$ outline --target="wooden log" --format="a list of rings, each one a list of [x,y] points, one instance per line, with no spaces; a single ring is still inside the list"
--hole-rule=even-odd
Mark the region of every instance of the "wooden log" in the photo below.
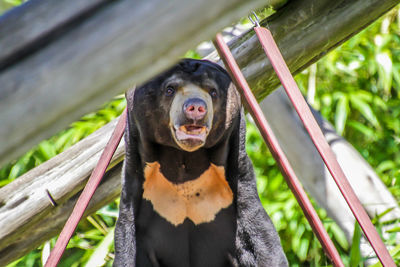
[[[116,124],[116,120],[114,120],[64,152],[35,168],[8,185],[0,189],[0,267],[28,252],[59,232],[67,219],[77,199],[79,192],[84,186],[92,170],[96,164]],[[102,185],[96,192],[96,196],[91,201],[91,206],[86,215],[96,210],[118,196],[120,191],[120,183],[121,163],[124,153],[122,141],[115,153],[106,178]],[[52,204],[49,195],[57,204],[56,208]]]
[[[0,120],[2,124],[0,128],[0,165],[13,159],[39,142],[63,129],[86,113],[93,111],[117,94],[121,93],[135,83],[141,83],[175,62],[189,49],[205,39],[212,38],[217,31],[235,21],[252,9],[268,3],[262,0],[251,1],[233,0],[195,0],[191,1],[179,0],[164,1],[158,0],[138,1],[124,0],[116,1],[94,0],[87,1],[75,0],[33,0],[7,13],[0,21]]]
[[[28,227],[24,224],[24,230],[18,228],[18,241],[10,243],[9,245],[0,251],[0,266],[3,266],[15,260],[28,253],[33,249],[39,246],[45,242],[50,238],[59,234],[67,220],[81,192],[80,191],[56,208],[51,207],[50,212],[43,216],[44,213],[39,214],[32,219],[37,219],[35,222],[30,222]],[[115,167],[108,171],[104,177],[102,182],[91,200],[87,209],[84,214],[84,218],[112,201],[120,195],[121,187],[120,177],[122,165],[122,161],[115,166]]]
[[[7,13],[0,18],[0,70],[17,62],[40,48],[39,46],[49,42],[58,34],[57,29],[61,29],[72,23],[82,17],[87,17],[94,13],[108,1],[104,0],[97,0],[75,1],[46,1],[31,0],[18,7],[18,9]]]
[[[0,265],[5,264],[21,256],[26,252],[38,246],[42,240],[46,240],[54,236],[55,231],[46,231],[46,227],[60,229],[68,216],[71,209],[70,204],[66,204],[70,197],[82,189],[85,180],[89,175],[89,171],[94,165],[94,159],[99,157],[100,150],[104,148],[105,143],[92,137],[88,137],[73,147],[24,175],[0,190]],[[244,65],[247,50],[249,64],[245,66],[245,76],[250,77],[256,90],[261,93],[261,87],[257,87],[275,79],[271,72],[261,73],[256,69],[261,66],[268,66],[268,61],[261,64],[254,48],[257,44],[253,38],[248,34],[232,43],[237,57]],[[369,19],[367,25],[389,8],[389,3],[393,6],[395,1],[387,0],[379,1],[344,1],[339,10],[348,10],[343,13],[319,7],[320,16],[329,16],[332,12],[344,19],[334,19],[335,23],[340,22],[338,27],[348,24],[354,27],[346,30],[348,35],[342,34],[342,38],[347,38],[367,24],[358,24],[353,21],[361,21],[365,23],[365,19],[360,19],[357,12],[353,13],[348,9],[354,7],[354,3],[358,3],[365,11],[369,9],[363,3],[373,3],[376,10],[368,15]],[[331,5],[329,0],[299,0],[294,2],[298,13],[303,14],[301,25],[310,25],[321,34],[321,38],[325,38],[326,45],[320,52],[326,51],[344,40],[334,36],[328,37],[325,33],[325,29],[329,27],[330,20],[317,20],[315,26],[310,7],[311,4],[325,3],[327,8]],[[303,28],[298,26],[294,21],[290,22],[286,15],[293,14],[293,4],[291,2],[274,15],[273,24],[277,25],[281,22],[281,27],[285,29],[285,33],[291,36],[293,45],[298,47],[297,43],[303,35]],[[58,204],[56,208],[52,207],[45,190],[49,191]],[[116,195],[104,190],[97,199],[109,198]],[[302,62],[307,65],[313,57],[309,58],[305,52],[301,55],[306,58]],[[255,76],[249,76],[253,73],[258,73],[259,77],[263,82],[258,84]],[[75,185],[67,189],[61,187],[74,182]],[[111,132],[111,126],[105,130],[101,136]],[[284,35],[278,36],[280,42],[286,40]],[[40,225],[44,227],[40,233],[35,234]],[[78,165],[72,164],[66,165],[68,160],[73,161]],[[30,212],[30,216],[24,216],[25,212]],[[119,183],[117,175],[113,178]],[[290,52],[291,47],[285,46]],[[283,55],[288,54],[283,49]],[[18,223],[18,227],[11,226]],[[281,29],[275,27],[275,31]],[[301,57],[296,60],[303,60]],[[31,213],[30,210],[37,210]],[[294,60],[289,60],[293,64]],[[271,86],[275,83],[271,82]]]

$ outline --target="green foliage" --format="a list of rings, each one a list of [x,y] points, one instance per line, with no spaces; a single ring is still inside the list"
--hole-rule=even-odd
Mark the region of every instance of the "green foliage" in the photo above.
[[[398,34],[400,30],[397,8],[355,37],[346,42],[338,49],[329,53],[326,57],[317,63],[316,92],[313,106],[320,111],[324,117],[331,121],[342,135],[353,144],[374,168],[393,194],[400,198],[400,186],[399,181],[400,153],[398,148],[400,141],[400,122],[399,118],[400,112],[400,39]],[[307,92],[307,82],[310,71],[306,71],[296,77],[303,92]]]
[[[104,207],[93,214],[79,224],[76,233],[72,238],[68,245],[67,249],[61,260],[59,267],[80,266],[111,266],[112,264],[114,248],[113,243],[115,225],[118,214],[118,207],[119,201],[117,200],[112,203]]]
[[[330,53],[316,64],[316,89],[313,105],[324,117],[332,122],[340,133],[356,147],[368,162],[372,165],[396,198],[400,200],[400,153],[398,148],[400,140],[400,54],[400,23],[395,10],[377,22]],[[278,231],[291,266],[331,266],[294,197],[288,188],[271,155],[253,124],[248,123],[247,150],[253,162],[261,201],[272,219]],[[5,185],[27,171],[66,149],[120,114],[126,104],[121,95],[109,103],[101,111],[87,115],[67,129],[53,137],[44,141],[20,158],[0,169],[0,186]],[[81,222],[76,233],[71,240],[59,266],[92,266],[105,258],[105,266],[110,266],[113,258],[113,232],[118,212],[118,199]],[[360,230],[357,224],[352,244],[348,244],[343,233],[335,223],[327,217],[326,212],[317,208],[318,213],[328,233],[337,247],[346,266],[362,266],[362,259],[359,250]],[[41,266],[42,255],[48,252],[48,244],[54,246],[55,242],[55,238],[8,266]],[[393,228],[384,243],[392,245],[391,254],[400,265],[400,245],[396,243],[394,236],[400,229]],[[308,86],[310,71],[306,70],[295,78],[305,94],[309,93]],[[380,213],[374,221],[378,229],[391,222],[379,222]],[[195,52],[190,51],[184,56],[200,58]],[[266,17],[272,11],[269,9],[263,11]]]
[[[400,31],[399,9],[395,9],[355,37],[346,42],[338,49],[330,53],[316,64],[317,73],[316,78],[316,92],[313,106],[321,112],[323,116],[332,122],[338,131],[359,151],[375,170],[396,198],[400,199],[399,173],[400,161],[399,145],[400,123],[399,115],[400,103],[400,49],[400,39],[398,35]],[[361,262],[359,252],[359,228],[357,225],[350,253],[350,266],[359,266]],[[305,94],[309,93],[308,86],[310,71],[306,70],[295,78]],[[386,244],[396,247],[390,252],[398,265],[400,263],[395,236],[391,235],[385,240]],[[377,215],[374,222],[379,231],[384,224],[388,225],[393,222],[379,222],[378,218],[386,213]],[[390,232],[399,232],[400,229],[393,228]]]
[[[313,233],[311,228],[294,196],[289,189],[283,177],[276,166],[275,162],[259,133],[257,129],[252,123],[247,123],[247,151],[253,163],[257,178],[257,184],[260,195],[261,202],[270,216],[281,238],[282,244],[291,266],[304,266],[304,264],[311,266],[326,266],[330,263],[326,257],[318,240]],[[339,250],[344,253],[348,250],[349,245],[343,233],[336,224],[329,219],[323,210],[318,209],[318,213],[326,228],[330,236]]]
[[[351,248],[350,253],[350,266],[359,266],[360,262],[362,262],[362,260],[360,250],[361,230],[361,229],[357,222],[356,221],[354,231]]]
[[[28,0],[1,0],[0,3],[0,15],[10,9],[23,3],[27,1]]]
[[[124,96],[118,96],[104,106],[104,108],[94,113],[87,114],[78,121],[71,124],[71,127],[61,132],[48,140],[43,141],[37,146],[16,161],[8,164],[0,170],[0,185],[5,185],[14,179],[19,176],[68,148],[115,118],[120,115],[126,106],[126,102]],[[76,233],[72,238],[62,259],[59,265],[60,267],[81,266],[87,262],[92,263],[99,260],[100,254],[102,259],[106,258],[108,262],[106,266],[111,266],[113,246],[113,232],[118,214],[118,199],[98,211],[79,224]],[[20,267],[41,265],[42,254],[45,250],[45,246],[42,246],[15,262],[9,265]],[[53,248],[56,239],[54,237],[50,242]]]

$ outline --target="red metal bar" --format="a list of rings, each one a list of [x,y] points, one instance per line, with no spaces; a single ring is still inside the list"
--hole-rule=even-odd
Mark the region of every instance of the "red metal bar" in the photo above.
[[[285,62],[274,40],[272,35],[268,29],[261,27],[253,27],[256,33],[264,50],[277,74],[289,98],[293,104],[298,114],[333,178],[342,194],[360,225],[363,231],[384,267],[385,266],[396,266],[386,247],[377,232],[359,200],[355,194],[336,158],[311,112]]]
[[[288,184],[300,205],[313,230],[320,242],[325,252],[332,261],[335,266],[344,266],[339,254],[336,249],[333,243],[329,237],[323,225],[294,172],[289,162],[281,148],[274,134],[262,112],[255,97],[254,96],[230,51],[220,34],[217,34],[214,44],[234,82],[240,93],[248,109],[255,121],[264,139],[276,161],[282,172]]]
[[[63,229],[44,267],[56,267],[65,249],[81,218],[102,178],[123,135],[126,123],[127,110],[125,109],[121,115],[115,128],[113,133],[88,181]]]

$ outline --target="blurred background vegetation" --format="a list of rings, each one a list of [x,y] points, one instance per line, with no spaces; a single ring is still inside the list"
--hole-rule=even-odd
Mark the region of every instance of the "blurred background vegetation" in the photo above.
[[[400,153],[399,149],[400,135],[400,9],[396,8],[363,31],[345,43],[296,77],[297,82],[311,105],[333,124],[336,128],[362,155],[371,165],[398,201],[400,197]],[[294,197],[288,188],[273,159],[254,125],[248,121],[247,150],[254,164],[261,200],[280,234],[283,246],[291,266],[331,266]],[[118,96],[100,110],[85,116],[79,121],[50,139],[43,141],[19,159],[0,168],[0,186],[4,186],[24,173],[61,152],[118,116],[124,108],[126,103],[123,96]],[[113,258],[113,232],[118,213],[118,199],[80,222],[75,235],[71,240],[59,266],[111,266]],[[327,217],[325,211],[316,208],[329,234],[336,245],[346,266],[362,266],[362,259],[358,250],[359,235],[356,235],[352,246],[347,242],[344,235],[337,225]],[[8,266],[41,266],[43,257],[55,243],[55,238],[13,263]],[[391,236],[384,242],[393,246],[391,253],[397,264],[400,264],[400,244],[395,244],[394,238]],[[18,0],[0,0],[0,12],[24,1]],[[191,51],[185,56],[198,57],[195,52]],[[315,90],[310,82],[315,81]]]

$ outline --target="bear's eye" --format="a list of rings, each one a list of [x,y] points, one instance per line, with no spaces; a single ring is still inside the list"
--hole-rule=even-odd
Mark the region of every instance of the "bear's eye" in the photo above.
[[[166,96],[173,96],[175,92],[175,88],[172,86],[167,86],[165,93]]]
[[[209,92],[209,94],[213,97],[211,98],[216,98],[218,95],[218,93],[216,89],[214,88],[212,88]]]

